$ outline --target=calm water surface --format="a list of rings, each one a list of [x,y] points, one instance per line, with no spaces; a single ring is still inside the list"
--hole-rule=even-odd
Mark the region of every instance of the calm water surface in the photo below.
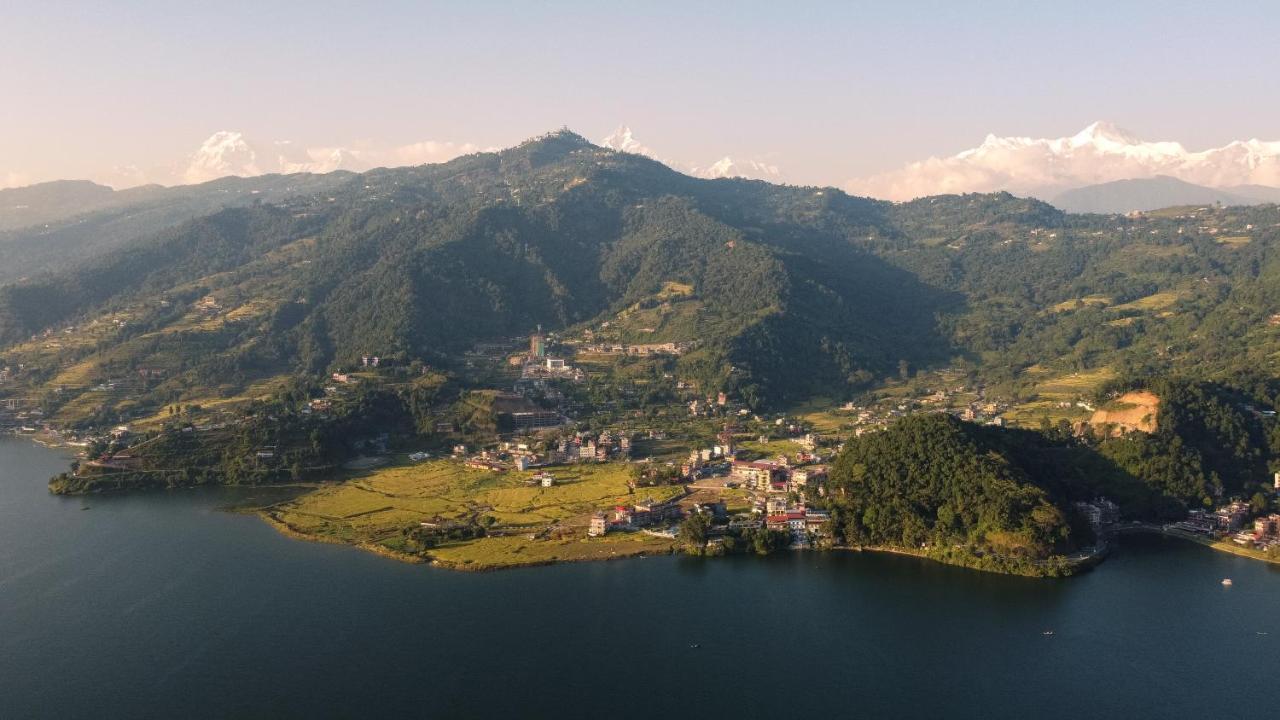
[[[1272,717],[1280,700],[1280,573],[1271,567],[1174,540],[1136,537],[1093,573],[1060,582],[981,574],[896,556],[794,553],[767,559],[662,558],[464,574],[401,564],[348,548],[295,541],[280,536],[256,518],[216,510],[256,492],[226,489],[80,498],[53,498],[45,489],[46,478],[66,466],[65,455],[16,440],[0,439],[0,717],[492,717],[837,717],[1004,718]]]

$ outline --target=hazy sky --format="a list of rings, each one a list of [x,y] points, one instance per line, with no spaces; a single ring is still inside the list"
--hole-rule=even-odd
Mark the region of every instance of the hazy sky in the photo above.
[[[662,156],[703,163],[725,155],[761,158],[780,165],[792,181],[835,184],[974,146],[988,133],[1055,137],[1072,134],[1096,119],[1110,120],[1144,138],[1179,140],[1193,150],[1251,137],[1280,138],[1280,100],[1275,73],[1280,66],[1280,2],[904,2],[860,3],[538,2],[210,2],[179,9],[171,2],[56,3],[49,0],[0,0],[0,186],[64,177],[101,177],[116,165],[159,166],[180,161],[214,131],[231,129],[267,142],[286,139],[308,146],[401,145],[425,140],[500,146],[565,125],[596,141],[624,122]]]

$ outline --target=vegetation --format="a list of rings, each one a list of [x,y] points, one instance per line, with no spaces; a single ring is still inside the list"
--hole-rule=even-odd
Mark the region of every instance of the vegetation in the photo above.
[[[255,180],[152,197],[154,216],[92,187],[53,189],[45,211],[78,267],[0,284],[0,394],[58,426],[98,431],[127,422],[133,434],[93,449],[75,473],[54,478],[54,492],[326,479],[340,476],[342,464],[365,455],[493,441],[511,429],[511,400],[497,393],[519,373],[473,349],[524,335],[540,325],[565,337],[632,344],[679,342],[681,355],[618,358],[582,353],[583,384],[530,391],[524,409],[563,407],[588,431],[642,422],[674,437],[644,442],[642,450],[679,464],[688,448],[713,444],[726,419],[690,419],[683,403],[724,392],[750,416],[787,406],[828,435],[847,435],[847,420],[829,408],[875,390],[907,401],[925,391],[924,378],[945,377],[1013,401],[1015,430],[977,427],[940,417],[905,419],[883,434],[852,438],[837,464],[830,501],[840,542],[909,549],[954,562],[1034,574],[1065,573],[1064,557],[1091,542],[1071,503],[1106,494],[1133,518],[1174,518],[1232,497],[1251,498],[1264,491],[1280,442],[1273,413],[1280,408],[1280,207],[1186,208],[1135,216],[1067,215],[1043,203],[1006,194],[943,196],[896,204],[850,197],[836,190],[688,178],[646,158],[601,149],[564,130],[501,152],[470,155],[445,164],[309,178]],[[489,501],[490,486],[462,483],[435,499],[444,525],[423,526],[429,505],[359,484],[319,492],[310,502],[353,502],[357,513],[279,509],[275,520],[300,533],[364,542],[404,556],[489,566],[532,551],[506,530],[589,513],[605,496],[518,506]],[[1092,404],[1113,408],[1122,390],[1147,389],[1161,398],[1151,433],[1087,426]],[[765,531],[715,539],[692,520],[677,543],[698,552],[771,551],[783,540]],[[626,487],[671,492],[676,468],[657,463],[615,479]],[[0,241],[22,267],[43,267],[33,235],[12,225]],[[740,442],[745,457],[795,451],[793,441]],[[96,199],[89,215],[69,217],[64,193]],[[236,199],[210,207],[214,190]]]
[[[1031,574],[1056,574],[1064,568],[1063,554],[1076,548],[1066,512],[1055,504],[1049,491],[1035,482],[1038,459],[1029,456],[1049,449],[1027,436],[1005,437],[1003,432],[964,423],[945,414],[914,416],[899,421],[888,430],[853,439],[838,458],[832,470],[833,519],[839,539],[849,545],[930,549],[948,559],[957,553],[994,569]]]
[[[672,542],[640,533],[612,534],[605,539],[585,539],[585,529],[592,511],[610,509],[620,502],[635,502],[625,464],[585,465],[555,469],[556,484],[546,489],[533,481],[531,472],[496,473],[467,469],[455,460],[433,460],[421,463],[389,467],[302,495],[263,511],[270,522],[286,532],[314,540],[355,543],[406,560],[429,561],[455,568],[483,569],[581,559],[597,559],[670,552]],[[652,488],[640,497],[664,499],[677,493],[679,488]]]

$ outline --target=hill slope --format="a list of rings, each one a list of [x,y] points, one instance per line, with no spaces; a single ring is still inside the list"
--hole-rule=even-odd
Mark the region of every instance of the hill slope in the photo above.
[[[1251,186],[1242,187],[1238,192],[1231,188],[1221,189],[1192,184],[1169,176],[1121,180],[1067,190],[1053,198],[1052,204],[1068,212],[1079,213],[1125,213],[1133,211],[1147,211],[1180,206],[1198,206],[1219,204],[1227,206],[1256,205],[1280,200],[1280,189]]]
[[[282,202],[295,197],[322,194],[348,183],[353,176],[348,172],[321,174],[270,175],[250,178],[231,177],[197,185],[172,187],[146,186],[119,191],[84,181],[60,181],[0,192],[0,251],[6,261],[0,265],[0,284],[52,270],[66,271],[142,238],[227,207],[237,207],[266,202]]]
[[[396,363],[465,370],[464,352],[479,342],[510,339],[543,328],[584,333],[637,308],[668,308],[670,322],[624,324],[628,343],[652,336],[690,346],[672,371],[708,392],[723,388],[755,406],[785,405],[810,396],[847,397],[889,376],[909,376],[919,369],[952,365],[1018,393],[1027,373],[1099,371],[1133,375],[1187,371],[1205,377],[1276,368],[1280,344],[1280,259],[1276,253],[1280,212],[1273,206],[1198,209],[1127,218],[1066,214],[1044,203],[1005,194],[942,196],[895,204],[851,197],[836,190],[778,186],[756,181],[694,179],[642,157],[600,148],[562,131],[502,152],[475,154],[441,165],[276,180],[271,201],[221,209],[120,245],[80,268],[0,286],[0,361],[16,370],[8,391],[42,398],[63,418],[122,417],[171,402],[242,392],[274,377],[326,375],[371,353]],[[683,288],[677,305],[663,295],[671,287]],[[93,390],[112,381],[129,392]],[[137,373],[152,378],[138,391]]]

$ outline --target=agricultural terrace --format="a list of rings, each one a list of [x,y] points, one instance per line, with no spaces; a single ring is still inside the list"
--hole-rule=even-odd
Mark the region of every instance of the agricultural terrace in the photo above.
[[[670,551],[671,541],[637,532],[611,534],[603,539],[585,537],[591,513],[653,497],[659,501],[681,495],[683,488],[667,486],[629,490],[630,465],[623,463],[550,467],[556,485],[544,488],[534,481],[532,471],[499,473],[469,469],[457,460],[441,459],[415,464],[386,467],[306,494],[264,510],[265,517],[283,531],[316,540],[354,544],[408,560],[426,560],[456,568],[485,569],[552,562],[609,558]],[[489,524],[487,537],[443,542],[427,551],[413,547],[405,535],[421,523]]]

